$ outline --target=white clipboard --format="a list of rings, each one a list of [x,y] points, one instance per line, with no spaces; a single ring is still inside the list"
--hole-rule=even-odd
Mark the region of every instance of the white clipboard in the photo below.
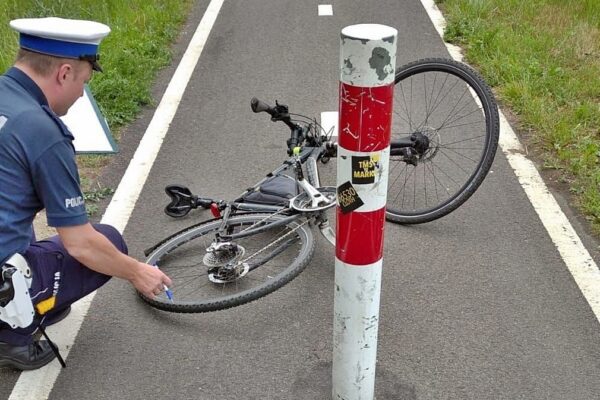
[[[84,95],[73,104],[66,115],[61,118],[73,135],[75,139],[73,143],[77,154],[99,154],[114,153],[118,152],[118,147],[107,124],[106,120],[99,109],[88,85],[84,86]]]

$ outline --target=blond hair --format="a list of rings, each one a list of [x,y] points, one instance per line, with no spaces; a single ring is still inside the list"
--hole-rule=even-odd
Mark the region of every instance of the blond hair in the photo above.
[[[16,62],[22,63],[28,66],[37,74],[41,76],[46,77],[50,75],[52,71],[53,71],[61,65],[68,63],[72,65],[76,73],[79,71],[79,60],[52,56],[35,52],[21,48],[17,53]]]

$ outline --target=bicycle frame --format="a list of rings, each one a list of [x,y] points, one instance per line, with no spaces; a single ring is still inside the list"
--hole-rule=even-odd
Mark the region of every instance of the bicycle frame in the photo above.
[[[288,153],[299,151],[286,160],[277,168],[269,173],[262,179],[239,195],[236,200],[230,201],[218,200],[194,196],[189,192],[177,194],[187,198],[182,207],[184,216],[189,208],[195,208],[199,205],[206,208],[210,207],[215,217],[221,217],[222,221],[216,237],[218,243],[222,241],[228,242],[255,234],[310,214],[310,218],[315,218],[319,223],[319,227],[323,236],[335,246],[335,234],[331,228],[323,212],[318,212],[323,206],[327,208],[331,201],[319,191],[320,181],[317,163],[320,160],[326,163],[330,157],[336,157],[337,143],[328,142],[325,134],[318,139],[310,135],[310,125],[303,127],[292,122],[285,107],[282,118],[277,114],[272,120],[285,122],[291,130],[291,137],[288,141]],[[283,175],[289,169],[294,170],[297,185],[308,197],[309,206],[299,210],[293,206],[293,198],[285,205],[264,204],[245,199],[246,196],[259,189],[263,183],[275,176]],[[390,155],[402,156],[407,163],[416,165],[417,160],[427,149],[429,145],[429,137],[418,131],[402,138],[393,140],[390,144]],[[289,218],[282,221],[277,221],[276,225],[264,224],[249,228],[243,232],[232,235],[225,232],[229,218],[238,213],[288,214]],[[304,179],[302,165],[306,165],[307,179]],[[297,146],[305,141],[310,144],[302,148]],[[177,210],[179,204],[176,200],[173,209]],[[269,113],[275,113],[274,109],[270,109]]]
[[[309,146],[303,147],[298,155],[291,156],[278,167],[270,172],[263,178],[247,189],[233,201],[216,200],[211,198],[199,198],[194,201],[200,204],[211,204],[211,208],[215,217],[221,217],[222,221],[216,237],[219,242],[229,242],[256,234],[278,226],[283,225],[310,214],[310,218],[314,218],[319,221],[319,227],[321,234],[335,247],[335,233],[323,213],[302,211],[295,210],[292,206],[293,198],[287,205],[272,205],[243,200],[245,196],[257,190],[270,178],[280,175],[293,168],[298,186],[310,198],[309,202],[313,208],[322,201],[324,197],[318,189],[321,186],[317,162],[325,156],[329,157],[336,153],[326,150],[337,147],[336,143],[326,142],[318,146]],[[283,220],[263,224],[232,235],[225,232],[229,217],[241,213],[290,214]],[[401,155],[407,157],[415,157],[419,145],[428,139],[419,133],[391,142],[392,155]],[[303,178],[302,165],[306,166],[307,179]]]
[[[277,168],[269,173],[262,179],[242,193],[236,201],[229,202],[217,201],[210,199],[202,199],[221,204],[222,211],[222,222],[217,234],[217,240],[231,241],[256,234],[278,226],[286,225],[295,220],[305,217],[310,212],[295,211],[291,206],[291,202],[285,206],[280,206],[240,201],[245,195],[256,190],[271,177],[281,174],[293,167],[296,173],[302,176],[301,165],[307,165],[307,179],[302,179],[298,182],[300,187],[311,199],[311,204],[315,204],[323,197],[317,188],[321,186],[318,172],[317,161],[323,153],[323,146],[319,147],[304,147],[299,155],[290,157]],[[252,212],[267,213],[292,213],[287,217],[278,221],[260,225],[235,234],[225,234],[229,216],[235,215],[239,210],[246,213]],[[335,245],[335,235],[327,221],[322,218],[322,213],[310,213],[312,217],[320,221],[319,227],[324,237],[331,243]]]
[[[171,194],[167,186],[167,192],[174,200],[167,208],[172,207],[172,211],[183,209],[183,213],[175,216],[184,216],[190,209],[199,207],[210,208],[216,218],[221,218],[221,222],[216,234],[217,242],[224,243],[247,237],[307,216],[317,221],[322,234],[331,244],[335,245],[335,235],[322,211],[298,211],[291,207],[292,199],[286,205],[272,205],[252,202],[243,200],[244,196],[255,191],[270,178],[280,175],[293,168],[297,176],[303,177],[302,165],[306,165],[307,178],[298,183],[298,187],[311,198],[311,204],[319,203],[319,196],[323,197],[319,191],[320,183],[317,160],[328,153],[325,147],[334,145],[325,143],[319,146],[307,146],[302,148],[300,154],[290,157],[277,168],[268,173],[265,177],[257,182],[242,193],[233,201],[228,201],[192,195],[187,188],[179,187]],[[284,220],[266,223],[232,235],[226,232],[229,217],[240,213],[264,213],[267,221],[269,215],[278,214],[288,215]],[[151,253],[157,246],[156,245],[143,251],[147,255]]]

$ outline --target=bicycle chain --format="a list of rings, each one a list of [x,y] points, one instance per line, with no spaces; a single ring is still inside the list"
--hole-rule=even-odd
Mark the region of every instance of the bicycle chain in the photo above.
[[[295,231],[309,222],[309,220],[307,219],[296,227],[291,230],[287,233],[282,236],[265,247],[264,247],[253,254],[249,256],[244,260],[238,262],[234,268],[239,266],[258,255],[259,254],[263,252],[267,249],[274,246],[276,244],[281,241],[288,236],[295,232]]]

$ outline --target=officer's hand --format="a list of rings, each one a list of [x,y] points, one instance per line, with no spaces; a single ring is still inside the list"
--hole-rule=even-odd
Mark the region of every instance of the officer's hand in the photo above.
[[[139,262],[137,270],[131,282],[136,289],[145,296],[149,298],[152,298],[164,291],[164,285],[169,286],[173,283],[170,278],[157,268],[147,264]]]

